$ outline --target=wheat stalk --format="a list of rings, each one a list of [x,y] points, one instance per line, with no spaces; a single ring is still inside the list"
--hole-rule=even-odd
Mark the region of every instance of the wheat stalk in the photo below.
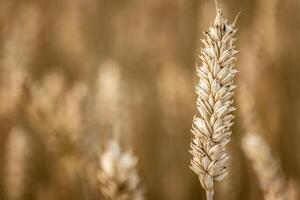
[[[98,174],[98,178],[100,186],[100,190],[103,197],[108,200],[144,200],[144,192],[141,186],[140,179],[136,170],[138,162],[137,158],[130,151],[126,152],[122,152],[122,150],[119,144],[116,140],[111,140],[108,144],[106,151],[103,154],[100,159],[100,169]]]
[[[227,175],[228,171],[226,165],[226,161],[230,158],[225,147],[230,140],[231,134],[230,128],[234,117],[231,113],[236,109],[232,106],[233,102],[232,97],[236,87],[233,83],[233,79],[237,71],[235,68],[236,55],[237,51],[235,49],[234,43],[236,39],[234,36],[237,30],[235,27],[235,21],[230,25],[222,14],[222,10],[218,7],[217,15],[213,24],[205,33],[206,39],[202,40],[205,46],[202,50],[200,57],[203,65],[197,66],[197,73],[200,79],[196,87],[196,93],[198,94],[197,103],[197,108],[200,114],[194,117],[193,124],[191,131],[194,136],[191,145],[191,151],[192,156],[190,168],[198,175],[202,187],[206,190],[207,198],[209,200],[213,199],[214,189],[214,181],[221,181]]]
[[[260,135],[252,133],[248,133],[244,137],[242,141],[242,147],[245,154],[250,161],[258,178],[260,186],[262,189],[265,200],[283,200],[287,199],[288,192],[287,191],[287,185],[283,175],[282,175],[279,163],[276,159],[272,156],[271,151],[268,145]]]
[[[37,43],[37,39],[40,29],[40,12],[38,8],[32,4],[21,6],[19,11],[16,13],[18,13],[9,24],[11,27],[6,30],[8,31],[4,33],[6,39],[2,40],[0,59],[0,115],[4,116],[11,113],[15,112],[21,100],[23,93],[23,87],[28,75],[27,69],[34,58],[36,51]]]
[[[17,200],[22,199],[26,188],[27,176],[28,169],[29,165],[28,159],[30,159],[31,149],[30,149],[28,137],[23,129],[19,127],[14,127],[10,133],[7,144],[6,148],[7,152],[6,156],[5,175],[5,187],[7,194],[8,199],[13,200]]]
[[[59,72],[53,72],[47,75],[41,82],[37,81],[33,82],[29,85],[29,89],[30,99],[29,103],[26,107],[27,118],[35,131],[43,135],[45,142],[50,150],[56,152],[58,148],[71,146],[76,147],[81,137],[83,120],[82,115],[82,108],[87,92],[87,86],[81,82],[77,82],[68,89],[66,80],[63,74]]]

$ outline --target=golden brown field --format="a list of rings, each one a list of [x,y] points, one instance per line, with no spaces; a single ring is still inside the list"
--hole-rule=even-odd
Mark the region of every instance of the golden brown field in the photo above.
[[[48,1],[27,0],[0,0],[0,200],[187,200],[206,199],[205,191],[202,187],[197,176],[189,167],[192,156],[189,152],[193,136],[191,132],[193,118],[197,111],[195,86],[199,81],[196,72],[196,62],[201,65],[199,58],[203,45],[200,40],[206,37],[201,33],[208,29],[216,15],[215,1],[211,0],[55,0]],[[237,86],[234,96],[235,118],[230,142],[226,146],[230,156],[228,163],[229,174],[223,181],[214,184],[214,199],[231,200],[296,200],[300,199],[300,6],[300,0],[222,0],[222,13],[231,23],[241,10],[236,25],[238,29],[236,44],[238,50],[236,68],[239,72],[234,79]]]

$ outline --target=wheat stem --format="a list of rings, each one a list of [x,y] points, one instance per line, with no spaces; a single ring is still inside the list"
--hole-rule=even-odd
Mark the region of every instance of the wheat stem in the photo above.
[[[214,192],[212,191],[206,191],[206,194],[207,200],[213,200],[213,198]]]

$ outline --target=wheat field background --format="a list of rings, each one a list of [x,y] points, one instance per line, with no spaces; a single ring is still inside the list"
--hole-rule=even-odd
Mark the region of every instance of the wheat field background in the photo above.
[[[97,175],[101,169],[98,162],[109,140],[117,137],[123,149],[130,149],[138,159],[137,167],[146,200],[182,200],[205,199],[205,191],[201,188],[198,178],[189,168],[191,156],[189,150],[192,137],[190,131],[196,108],[196,95],[194,87],[197,81],[195,64],[200,53],[202,32],[208,28],[216,14],[214,0],[63,0],[42,1],[34,0],[0,0],[0,200],[96,200],[103,199]],[[288,199],[300,199],[300,89],[300,0],[222,0],[223,14],[232,22],[239,11],[237,41],[238,54],[236,83],[237,87],[233,103],[237,109],[231,142],[227,146],[230,155],[229,174],[222,182],[215,185],[215,199],[232,200],[251,200],[268,199],[265,194],[274,189],[271,184],[265,188],[261,184],[279,181],[285,188],[281,193],[289,193]],[[265,141],[258,143],[264,146],[250,146],[256,156],[247,151],[246,136],[250,132],[259,135]],[[263,161],[265,151],[271,158],[261,165],[255,162]]]

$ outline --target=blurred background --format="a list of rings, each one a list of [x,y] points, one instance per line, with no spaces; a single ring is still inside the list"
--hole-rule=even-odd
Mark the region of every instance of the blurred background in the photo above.
[[[195,66],[201,46],[202,31],[207,29],[216,15],[214,0],[63,0],[42,1],[32,0],[0,0],[0,199],[7,200],[93,200],[100,199],[97,176],[99,157],[108,139],[117,133],[124,148],[132,149],[139,158],[139,173],[146,190],[146,199],[163,200],[204,199],[204,194],[197,177],[189,168],[190,155],[188,151],[191,138],[190,128],[196,108],[194,87],[198,80],[195,73]],[[235,97],[236,115],[232,141],[228,146],[231,157],[230,164],[230,173],[224,181],[216,184],[216,199],[232,200],[236,199],[251,200],[263,199],[263,191],[259,188],[258,179],[241,148],[241,140],[246,132],[254,132],[263,136],[281,167],[282,176],[294,187],[294,192],[298,193],[300,177],[300,104],[299,82],[300,78],[300,11],[300,0],[222,0],[224,16],[231,21],[241,11],[237,26],[239,28],[237,46],[240,51],[237,66],[239,73],[236,79],[238,87]]]

